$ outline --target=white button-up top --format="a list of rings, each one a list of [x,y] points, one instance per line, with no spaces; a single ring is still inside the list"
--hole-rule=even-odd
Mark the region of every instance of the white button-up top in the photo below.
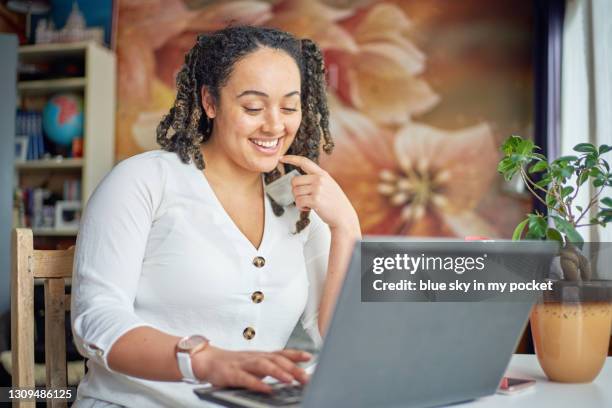
[[[78,398],[89,397],[128,406],[202,406],[189,384],[142,380],[115,372],[108,367],[107,356],[112,345],[124,333],[137,326],[151,326],[170,334],[180,336],[203,333],[217,347],[233,350],[257,350],[270,351],[283,349],[299,318],[316,345],[321,342],[317,324],[317,312],[327,268],[330,242],[330,229],[313,211],[310,225],[299,234],[294,234],[299,212],[290,206],[280,218],[273,214],[269,198],[265,198],[265,222],[263,238],[259,248],[255,248],[235,225],[218,200],[203,174],[195,165],[182,163],[176,154],[163,151],[150,151],[125,160],[116,166],[100,184],[90,199],[82,220],[77,241],[72,289],[72,323],[75,342],[80,352],[89,359],[88,372],[79,387]],[[262,291],[263,302],[254,303],[252,293]],[[248,340],[243,333],[248,326],[254,330],[255,336]],[[260,256],[266,261],[259,267],[253,261]]]

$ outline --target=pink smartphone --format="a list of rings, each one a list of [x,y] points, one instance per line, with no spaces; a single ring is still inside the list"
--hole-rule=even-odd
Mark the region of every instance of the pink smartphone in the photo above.
[[[500,383],[500,385],[497,391],[498,393],[508,395],[513,395],[519,393],[528,389],[536,383],[535,380],[529,379],[525,379],[508,377],[504,377]]]

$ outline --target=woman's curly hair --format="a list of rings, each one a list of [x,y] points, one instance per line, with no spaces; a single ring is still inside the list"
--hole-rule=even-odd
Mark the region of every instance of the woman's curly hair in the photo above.
[[[302,120],[294,140],[287,153],[306,157],[317,163],[321,147],[326,153],[330,154],[334,146],[329,131],[329,117],[325,89],[325,69],[322,55],[317,45],[309,39],[298,39],[286,32],[270,28],[247,26],[232,26],[207,34],[199,35],[196,43],[186,55],[184,64],[176,77],[177,95],[174,105],[157,126],[157,143],[166,151],[175,152],[184,163],[194,162],[198,169],[203,170],[206,166],[199,146],[210,138],[215,120],[207,117],[202,105],[201,94],[202,87],[206,87],[212,96],[215,104],[219,102],[220,90],[227,82],[236,63],[246,56],[262,47],[283,50],[294,59],[299,69],[301,77],[301,100]],[[296,225],[296,232],[302,231],[309,223],[309,211],[302,211]],[[265,174],[264,180],[266,185],[280,177],[282,173],[277,169]],[[284,213],[284,209],[270,198],[275,215],[279,216]],[[293,166],[284,163],[285,172],[292,170]]]

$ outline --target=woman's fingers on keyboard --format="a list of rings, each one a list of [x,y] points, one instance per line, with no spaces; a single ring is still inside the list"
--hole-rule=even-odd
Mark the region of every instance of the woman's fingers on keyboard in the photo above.
[[[257,375],[262,375],[269,376],[273,377],[282,382],[291,383],[294,379],[293,375],[281,366],[277,364],[268,356],[263,356],[249,361],[243,366],[251,373]]]
[[[280,350],[273,353],[281,355],[295,362],[304,362],[308,361],[312,358],[312,354],[307,352],[293,349],[283,349],[285,350]]]
[[[237,370],[235,374],[235,378],[232,382],[231,386],[240,387],[244,387],[256,391],[267,393],[271,393],[272,389],[269,385],[265,383],[252,374],[246,371],[242,370]]]
[[[272,353],[270,357],[275,363],[293,376],[297,380],[304,385],[308,380],[308,376],[304,370],[298,366],[292,361],[286,357],[280,354]]]

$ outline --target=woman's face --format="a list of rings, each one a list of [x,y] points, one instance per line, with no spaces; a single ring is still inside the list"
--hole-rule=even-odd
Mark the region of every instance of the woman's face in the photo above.
[[[214,126],[211,141],[213,146],[236,165],[246,170],[259,173],[268,172],[276,168],[280,157],[285,154],[293,141],[301,121],[300,74],[299,69],[293,58],[283,51],[266,48],[262,48],[248,55],[235,64],[226,85],[221,88],[218,104],[214,105],[212,99],[204,87],[202,91],[202,98],[207,115],[214,118]]]

